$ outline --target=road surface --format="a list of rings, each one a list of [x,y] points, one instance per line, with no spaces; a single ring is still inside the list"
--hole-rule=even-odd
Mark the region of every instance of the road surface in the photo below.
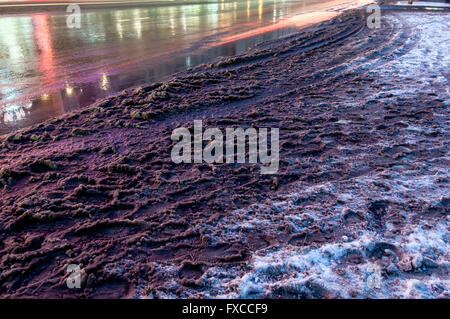
[[[62,5],[57,8],[50,6],[69,1],[24,1],[18,2],[0,1],[0,134],[31,125],[90,104],[96,100],[130,87],[161,80],[172,73],[203,63],[208,62],[219,56],[227,56],[242,52],[260,42],[293,33],[301,27],[320,20],[327,19],[343,9],[357,5],[360,0],[336,0],[323,2],[319,0],[284,1],[274,0],[216,1],[199,1],[147,1],[148,5],[135,6],[123,1],[114,1],[114,7],[109,6],[92,8],[84,5],[91,3],[109,4],[113,1],[81,1],[81,28],[68,28],[67,22],[68,14]],[[23,10],[17,13],[18,6]]]

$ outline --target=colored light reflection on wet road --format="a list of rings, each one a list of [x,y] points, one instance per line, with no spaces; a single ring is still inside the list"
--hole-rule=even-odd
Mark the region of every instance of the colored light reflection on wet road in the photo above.
[[[173,73],[203,63],[208,62],[219,56],[227,56],[242,52],[258,43],[291,34],[300,27],[335,15],[337,9],[356,4],[359,0],[336,0],[332,1],[310,0],[289,1],[277,0],[243,0],[239,1],[217,0],[193,4],[174,3],[124,8],[84,9],[81,3],[81,29],[69,29],[66,23],[67,13],[59,11],[20,13],[8,13],[7,9],[0,9],[0,135],[88,105],[101,98],[130,87],[161,80]]]

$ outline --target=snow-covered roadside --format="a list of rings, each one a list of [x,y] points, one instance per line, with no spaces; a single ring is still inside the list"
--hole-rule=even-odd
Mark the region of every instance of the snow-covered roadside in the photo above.
[[[399,211],[408,226],[398,229],[394,222],[386,221],[383,232],[378,232],[375,226],[372,230],[361,230],[357,216],[351,212],[361,212],[374,203],[386,202],[435,208],[444,206],[448,198],[448,190],[441,181],[450,178],[448,171],[442,170],[433,175],[413,177],[407,175],[392,175],[391,182],[382,177],[358,178],[346,182],[345,186],[334,183],[328,183],[290,194],[286,200],[263,205],[255,205],[246,210],[235,211],[233,215],[225,218],[215,227],[208,227],[211,235],[223,238],[238,239],[245,241],[249,232],[260,232],[276,237],[277,229],[291,227],[293,233],[297,233],[303,229],[307,230],[313,221],[326,228],[343,219],[354,219],[355,224],[350,233],[346,233],[335,242],[322,245],[318,242],[306,247],[286,245],[264,249],[255,253],[249,266],[241,267],[213,267],[203,274],[201,281],[204,291],[200,294],[194,290],[186,289],[184,297],[204,297],[259,298],[263,297],[314,298],[330,297],[345,298],[424,298],[449,297],[449,270],[450,264],[449,235],[449,216],[435,224],[424,221],[416,221],[418,216],[409,216],[407,211]],[[156,269],[170,278],[176,278],[179,268],[172,264],[159,264]],[[328,193],[337,195],[338,202],[313,202],[318,195]],[[177,280],[168,280],[167,291],[177,287]],[[309,199],[313,200],[312,204],[299,209],[299,204]],[[158,292],[157,297],[176,297],[166,292]],[[390,189],[387,193],[373,187],[377,184]],[[366,213],[365,219],[370,221],[373,217]]]
[[[369,175],[307,187],[300,184],[296,190],[275,202],[258,204],[223,217],[217,225],[204,225],[202,232],[209,235],[212,240],[220,238],[245,242],[250,232],[257,232],[267,236],[276,236],[279,229],[289,227],[293,233],[305,232],[304,240],[315,235],[309,231],[312,223],[321,225],[323,234],[337,226],[343,220],[352,225],[336,241],[323,244],[317,242],[304,246],[294,241],[290,244],[262,249],[254,253],[249,264],[245,266],[215,267],[209,268],[199,280],[202,290],[183,288],[183,297],[213,297],[250,298],[254,297],[363,298],[450,298],[449,277],[450,258],[448,205],[449,199],[448,181],[450,177],[448,167],[450,158],[448,148],[445,155],[435,161],[411,162],[406,159],[404,167],[393,166]],[[383,90],[373,95],[368,94],[368,99],[381,99],[387,102],[391,99],[411,97],[418,94],[433,94],[433,85],[448,83],[450,64],[449,52],[450,24],[447,16],[422,13],[401,13],[403,27],[414,28],[413,36],[405,53],[399,48],[398,57],[380,66],[370,65],[368,73],[384,85]],[[152,296],[165,298],[176,297],[169,292],[179,286],[175,279],[180,267],[169,263],[156,265],[156,270],[168,277],[168,284],[165,291],[156,291]],[[405,145],[419,142],[419,137],[428,134],[429,128],[405,122],[408,127],[408,135],[404,141]],[[417,212],[428,212],[445,211],[445,217],[423,219]],[[399,16],[385,17],[392,23],[398,23]],[[450,99],[449,88],[447,84],[447,100],[443,102],[447,106]],[[442,117],[444,127],[449,125],[443,112]],[[385,147],[397,147],[385,140]],[[383,211],[384,218],[377,216],[379,210]]]
[[[448,270],[449,264],[447,219],[430,229],[421,225],[408,234],[404,234],[391,238],[381,238],[372,232],[361,232],[358,239],[347,242],[328,244],[305,251],[296,247],[289,247],[273,251],[254,258],[252,270],[236,281],[239,288],[239,297],[303,297],[316,298],[327,297],[350,298],[425,298],[448,297],[449,279],[445,276],[426,273],[431,268],[440,268]],[[380,249],[387,255],[375,263],[372,256]],[[363,262],[353,265],[347,261],[352,256],[358,256]]]
[[[241,277],[233,281],[239,288],[236,297],[255,297],[279,295],[316,297],[324,293],[334,297],[379,297],[420,298],[449,297],[450,280],[448,271],[450,263],[449,223],[448,216],[433,226],[424,222],[414,223],[411,219],[410,227],[402,229],[399,234],[386,236],[390,228],[394,231],[393,225],[386,224],[388,231],[381,236],[374,231],[361,231],[351,240],[345,236],[342,242],[304,249],[293,247],[282,247],[268,250],[254,256],[251,270]],[[382,67],[371,70],[371,74],[382,81],[390,80],[393,84],[404,83],[402,87],[395,85],[382,91],[385,96],[392,92],[392,97],[418,94],[417,82],[420,81],[420,92],[432,92],[436,82],[448,82],[448,71],[450,67],[450,58],[447,53],[450,52],[450,24],[447,16],[409,13],[401,16],[407,27],[414,27],[416,45],[410,50]],[[444,165],[441,170],[436,170],[433,175],[422,175],[414,171],[398,173],[385,171],[373,178],[358,178],[348,183],[344,189],[340,184],[319,185],[315,191],[327,191],[333,193],[353,211],[360,211],[371,204],[363,198],[394,202],[414,201],[419,205],[439,205],[448,200],[449,191],[447,185],[439,182],[449,179],[448,167]],[[320,210],[325,208],[315,206],[310,211],[284,217],[297,225],[307,224],[307,218],[319,218]],[[242,228],[249,223],[255,228],[275,227],[272,221],[255,217],[240,224]],[[368,287],[368,278],[379,268],[382,274],[379,288]],[[274,203],[269,210],[276,216],[281,207],[289,207],[292,202]],[[370,257],[377,248],[385,251],[386,255],[376,262]],[[355,265],[346,262],[349,255],[360,254],[362,262]],[[375,191],[369,193],[375,183],[386,185],[390,192]],[[303,191],[289,195],[298,201],[298,197],[310,193]],[[419,127],[411,128],[411,142],[415,141],[415,130],[422,131]],[[366,196],[361,196],[353,190],[367,190]],[[427,274],[430,268],[438,268],[442,270]],[[332,216],[340,216],[336,206]],[[387,181],[382,175],[391,175],[391,180]],[[449,159],[448,154],[442,161],[448,164]],[[406,219],[410,218],[406,212],[402,212]],[[449,97],[449,85],[446,92]],[[294,213],[296,208],[290,207]]]

